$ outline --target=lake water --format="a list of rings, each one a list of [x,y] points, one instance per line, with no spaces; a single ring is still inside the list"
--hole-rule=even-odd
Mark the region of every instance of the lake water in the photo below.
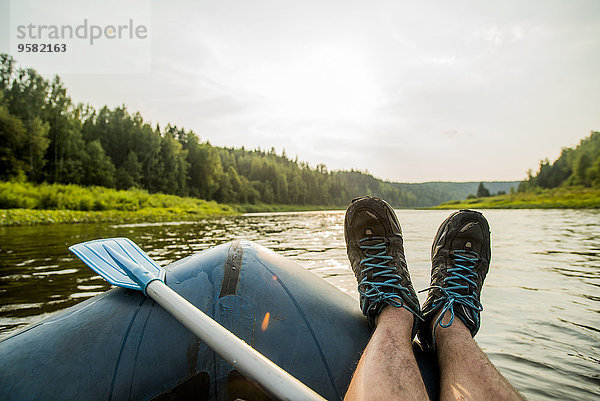
[[[482,294],[482,327],[476,339],[495,365],[524,396],[530,399],[598,399],[600,395],[600,210],[491,210],[485,212],[492,229],[492,264]],[[0,339],[5,337],[53,313],[109,289],[107,284],[67,251],[67,247],[75,243],[103,237],[126,236],[135,241],[162,265],[224,242],[239,238],[251,240],[268,247],[294,260],[347,293],[357,297],[355,280],[346,257],[343,233],[343,212],[311,212],[305,213],[257,214],[205,220],[201,222],[119,225],[68,225],[0,228]],[[397,210],[404,233],[407,258],[415,289],[426,288],[429,282],[431,241],[439,225],[448,215],[448,211]]]

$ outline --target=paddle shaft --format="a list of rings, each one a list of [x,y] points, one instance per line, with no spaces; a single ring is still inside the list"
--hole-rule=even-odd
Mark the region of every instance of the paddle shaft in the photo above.
[[[278,366],[186,300],[170,288],[160,280],[153,280],[146,286],[146,293],[212,349],[244,375],[258,383],[270,394],[280,400],[315,400],[324,401],[322,397]]]

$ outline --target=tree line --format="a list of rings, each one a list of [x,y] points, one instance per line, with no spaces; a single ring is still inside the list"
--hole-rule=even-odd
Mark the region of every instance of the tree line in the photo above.
[[[48,81],[33,69],[19,68],[12,56],[1,54],[0,62],[0,180],[8,180],[102,186],[119,189],[142,188],[150,192],[189,196],[229,203],[267,203],[329,205],[346,205],[352,197],[364,194],[373,194],[383,197],[396,206],[419,206],[419,189],[402,189],[394,184],[377,179],[367,173],[355,171],[342,171],[330,172],[321,164],[313,168],[306,163],[291,159],[284,153],[278,154],[273,150],[252,150],[216,147],[200,139],[194,132],[170,124],[164,127],[149,124],[139,113],[129,112],[125,106],[113,108],[104,107],[97,109],[85,104],[74,104],[59,76]]]
[[[596,132],[592,131],[590,135],[582,140],[576,148],[563,148],[558,159],[551,164],[548,159],[541,161],[537,173],[528,172],[528,178],[519,185],[519,191],[526,191],[535,188],[550,188],[576,186],[600,188],[600,132]]]
[[[60,77],[47,80],[32,69],[20,68],[11,56],[0,53],[0,180],[74,184],[84,186],[96,185],[119,189],[141,188],[149,192],[189,196],[226,203],[251,203],[344,206],[354,197],[367,194],[383,197],[396,207],[412,207],[431,206],[453,199],[463,199],[475,190],[477,183],[451,183],[435,182],[411,184],[386,182],[361,171],[329,171],[323,163],[314,167],[273,150],[253,150],[218,147],[200,139],[196,133],[170,124],[163,127],[149,123],[138,113],[130,112],[125,106],[96,108],[72,101]],[[513,183],[485,183],[503,189]]]

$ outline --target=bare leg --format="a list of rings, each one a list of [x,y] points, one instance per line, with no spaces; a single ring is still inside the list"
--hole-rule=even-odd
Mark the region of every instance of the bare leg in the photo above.
[[[451,326],[447,328],[437,327],[435,335],[440,371],[440,400],[522,400],[520,395],[496,369],[479,347],[472,337],[470,332],[459,318],[455,318]],[[449,321],[450,315],[448,311],[443,320],[444,325]]]
[[[411,334],[414,316],[405,309],[386,306],[379,315],[376,328],[361,358],[344,400],[399,400],[404,399],[427,400],[428,396],[413,352]]]

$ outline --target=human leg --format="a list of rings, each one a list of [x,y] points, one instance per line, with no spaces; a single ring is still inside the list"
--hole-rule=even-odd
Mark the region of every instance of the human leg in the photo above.
[[[405,399],[427,399],[427,393],[416,362],[412,347],[412,340],[416,332],[420,311],[418,299],[412,285],[404,256],[402,232],[394,211],[385,201],[372,197],[355,198],[347,211],[344,228],[348,254],[354,272],[357,277],[361,308],[371,325],[375,330],[360,360],[346,396],[347,400],[359,400],[378,399],[382,400]]]
[[[456,319],[449,327],[445,328],[440,326],[436,327],[436,343],[440,373],[440,400],[522,400],[521,396],[498,371],[476,343],[469,330],[460,319]],[[442,321],[446,324],[450,319],[450,314],[447,312]]]
[[[451,215],[439,228],[432,247],[432,274],[428,297],[423,307],[423,318],[419,330],[419,337],[425,346],[437,350],[440,373],[440,391],[442,400],[460,399],[498,399],[505,400],[520,399],[519,395],[497,370],[478,346],[473,337],[478,332],[480,325],[480,313],[483,309],[480,300],[481,289],[489,268],[491,256],[491,246],[489,225],[481,213],[468,210],[462,210]]]
[[[344,400],[398,400],[409,399],[422,400],[429,399],[412,349],[412,335],[413,315],[404,309],[388,306],[383,309],[379,316],[376,328],[359,362]]]

